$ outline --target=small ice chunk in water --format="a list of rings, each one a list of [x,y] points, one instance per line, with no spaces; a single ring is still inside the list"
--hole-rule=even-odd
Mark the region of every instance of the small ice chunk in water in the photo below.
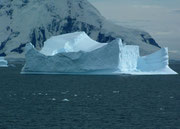
[[[170,99],[173,99],[175,97],[171,96],[170,95]]]
[[[68,99],[64,99],[61,101],[65,102],[69,102],[69,100]]]
[[[75,94],[74,93],[74,97],[77,97],[79,95]]]
[[[64,91],[66,92],[61,92],[61,94],[66,94],[70,91]]]
[[[113,91],[114,95],[115,94],[119,93],[119,91]]]
[[[165,109],[164,108],[160,108],[161,111]]]
[[[56,98],[52,98],[52,101],[56,101]]]

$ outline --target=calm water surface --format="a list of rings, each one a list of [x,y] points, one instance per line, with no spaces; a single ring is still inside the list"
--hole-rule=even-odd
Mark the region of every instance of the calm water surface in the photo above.
[[[19,65],[18,67],[0,68],[0,129],[180,129],[180,75],[172,76],[95,76],[47,75],[20,75],[19,73],[21,68]],[[180,65],[172,65],[173,69],[180,73]]]

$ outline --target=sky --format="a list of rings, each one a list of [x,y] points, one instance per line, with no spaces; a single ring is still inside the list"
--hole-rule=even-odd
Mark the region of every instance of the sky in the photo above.
[[[105,18],[115,23],[116,24],[124,26],[133,28],[137,28],[149,32],[152,36],[158,43],[160,46],[169,48],[170,56],[171,56],[176,59],[180,60],[180,0],[87,0],[91,3],[96,7]]]

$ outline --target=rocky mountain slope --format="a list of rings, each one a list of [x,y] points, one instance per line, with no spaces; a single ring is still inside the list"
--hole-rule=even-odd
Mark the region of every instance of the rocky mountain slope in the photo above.
[[[24,48],[27,43],[31,42],[37,49],[42,49],[44,41],[53,36],[71,32],[80,31],[85,31],[91,38],[100,42],[109,42],[113,40],[118,37],[122,39],[124,43],[129,44],[139,45],[142,56],[143,55],[151,53],[159,48],[159,46],[151,36],[146,32],[139,30],[127,28],[120,26],[114,24],[108,21],[99,13],[97,9],[92,6],[87,0],[26,0],[1,0],[0,3],[0,56],[15,57],[24,57]]]

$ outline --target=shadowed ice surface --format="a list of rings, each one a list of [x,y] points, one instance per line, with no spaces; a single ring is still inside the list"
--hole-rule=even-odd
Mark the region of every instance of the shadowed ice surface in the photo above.
[[[0,129],[180,129],[180,75],[162,76],[130,76],[126,75],[120,76],[98,76],[54,75],[19,75],[21,68],[19,65],[18,67],[0,68]],[[172,65],[171,67],[178,72],[180,72],[180,65]]]

